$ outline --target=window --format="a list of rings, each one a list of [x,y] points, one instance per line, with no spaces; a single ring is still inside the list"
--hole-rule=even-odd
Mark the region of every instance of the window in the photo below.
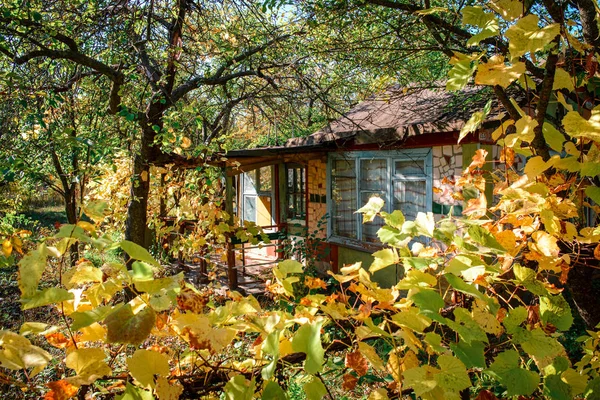
[[[306,170],[303,166],[288,165],[287,172],[287,182],[288,208],[287,215],[288,219],[304,220],[306,216]]]
[[[272,209],[272,167],[269,166],[247,172],[241,175],[241,185],[242,189],[241,196],[241,215],[243,220],[254,222],[261,225],[272,225]]]
[[[329,182],[330,216],[330,232],[333,238],[348,239],[369,243],[379,243],[377,232],[384,222],[378,217],[370,223],[362,224],[362,216],[354,212],[367,203],[370,197],[379,195],[385,202],[384,210],[388,212],[398,209],[402,211],[407,219],[415,219],[418,212],[430,211],[431,203],[431,180],[432,158],[430,149],[412,149],[399,151],[346,152],[330,154]]]

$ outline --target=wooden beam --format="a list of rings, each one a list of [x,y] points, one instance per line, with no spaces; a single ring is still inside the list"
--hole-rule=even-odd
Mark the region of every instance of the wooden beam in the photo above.
[[[238,286],[237,271],[235,263],[235,255],[234,246],[231,239],[231,235],[228,235],[227,240],[227,271],[229,284],[229,288],[234,291]],[[227,169],[223,169],[223,173],[225,176],[225,210],[228,215],[228,223],[231,227],[233,223],[233,218],[234,214],[233,209],[233,177],[227,174]]]

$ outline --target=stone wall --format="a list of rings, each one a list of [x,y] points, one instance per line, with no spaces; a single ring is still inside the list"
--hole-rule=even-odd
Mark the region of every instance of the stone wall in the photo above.
[[[308,172],[307,176],[308,184],[308,202],[307,206],[308,220],[308,231],[311,235],[315,230],[319,230],[317,237],[322,238],[326,238],[327,227],[326,223],[323,219],[327,211],[326,201],[326,197],[327,162],[320,160],[310,160],[308,164]],[[323,220],[320,227],[318,222]]]
[[[434,214],[447,214],[451,206],[454,206],[453,210],[455,215],[462,213],[462,201],[456,200],[453,196],[455,190],[454,183],[459,179],[462,174],[463,166],[463,154],[461,145],[448,145],[446,146],[436,146],[432,148],[433,154],[433,199],[432,210]]]

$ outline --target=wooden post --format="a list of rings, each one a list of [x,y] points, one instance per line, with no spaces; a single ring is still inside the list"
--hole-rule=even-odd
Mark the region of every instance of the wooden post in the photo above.
[[[283,236],[287,237],[287,214],[289,206],[288,204],[287,185],[287,168],[285,163],[276,165],[276,183],[275,187],[276,193],[276,201],[278,206],[277,211],[277,218],[278,230],[280,233],[279,237]],[[277,247],[278,253],[276,258],[280,260],[284,259],[284,251],[283,240],[279,239],[279,244]]]
[[[237,269],[235,263],[235,249],[233,244],[231,235],[227,235],[227,272],[229,284],[229,288],[232,290],[237,289],[238,285]],[[228,169],[223,167],[223,172],[225,176],[225,210],[228,215],[228,223],[231,227],[233,223],[233,194],[234,196],[233,187],[233,177],[227,173]]]

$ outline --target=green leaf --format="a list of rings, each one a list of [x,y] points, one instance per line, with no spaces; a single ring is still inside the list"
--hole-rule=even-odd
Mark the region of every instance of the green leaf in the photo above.
[[[261,370],[261,375],[264,380],[268,380],[272,378],[276,368],[279,357],[279,345],[280,331],[276,330],[269,334],[265,340],[262,345],[262,351],[266,354],[271,355],[271,362]]]
[[[112,306],[100,306],[95,309],[81,312],[73,312],[70,316],[73,320],[71,325],[71,329],[76,330],[89,326],[94,323],[103,320],[112,310]]]
[[[459,341],[459,343],[450,343],[450,347],[454,354],[465,364],[467,368],[487,368],[484,351],[485,347],[484,343],[480,341],[471,341],[469,344],[465,341]]]
[[[544,382],[544,386],[543,393],[546,398],[554,400],[572,400],[573,396],[569,385],[562,381],[560,375],[550,375],[545,377]]]
[[[478,225],[473,225],[469,227],[468,232],[472,240],[488,248],[502,252],[506,251],[498,242],[494,236],[488,231],[484,228]]]
[[[289,400],[285,393],[279,385],[279,384],[273,381],[269,381],[263,391],[262,396],[262,400]]]
[[[58,238],[72,238],[84,243],[90,243],[90,237],[86,234],[85,230],[78,226],[65,224],[61,226],[58,233],[53,237]]]
[[[230,400],[252,400],[254,393],[256,385],[254,379],[250,380],[246,379],[243,375],[236,375],[228,381],[224,388],[225,399]]]
[[[125,240],[120,242],[119,246],[128,254],[130,258],[148,263],[157,267],[160,267],[160,265],[150,254],[147,250],[140,246],[130,241]]]
[[[517,395],[529,396],[537,389],[540,379],[537,373],[523,369],[519,366],[520,362],[519,354],[514,350],[508,350],[499,354],[491,365],[489,369],[485,370],[486,373],[499,381],[502,385],[506,387],[508,396],[519,396]]]
[[[321,381],[321,380],[313,376],[310,382],[306,383],[303,387],[304,391],[306,394],[308,400],[322,400],[327,394],[327,390]]]
[[[297,261],[293,260],[285,260],[277,264],[277,266],[278,270],[282,273],[284,277],[290,274],[295,273],[302,273],[303,271],[303,267],[301,263]]]
[[[33,251],[23,257],[19,263],[19,272],[18,281],[22,296],[26,298],[34,295],[37,291],[38,284],[45,269],[48,252],[44,243],[42,243]]]
[[[134,281],[151,281],[154,277],[153,270],[152,266],[144,262],[135,261],[132,265],[132,277]]]
[[[478,323],[474,320],[469,311],[461,307],[454,309],[454,313],[455,321],[447,320],[446,323],[450,328],[459,334],[459,335],[465,342],[470,343],[474,341],[478,341],[488,343],[488,339],[485,332]]]
[[[23,298],[21,301],[23,305],[23,310],[26,310],[51,304],[54,304],[73,299],[74,298],[74,294],[64,289],[60,288],[49,288],[44,290],[36,292],[37,293],[28,298]]]
[[[134,315],[130,304],[125,304],[120,307],[111,313],[105,318],[104,322],[107,328],[107,341],[110,343],[127,343],[136,345],[141,343],[147,338],[155,323],[156,316],[153,310],[148,306]]]
[[[314,374],[322,371],[324,360],[324,350],[321,341],[321,327],[325,320],[319,320],[311,323],[305,323],[300,327],[294,336],[292,343],[293,351],[305,353],[307,357],[304,363],[304,369],[307,374]]]
[[[405,217],[401,211],[399,210],[395,210],[391,213],[383,212],[381,212],[381,216],[383,217],[385,224],[394,228],[398,229],[402,229],[402,225],[403,225],[405,221]]]
[[[560,355],[566,354],[565,350],[561,344],[556,339],[549,336],[540,328],[537,328],[531,331],[522,329],[521,334],[515,334],[513,339],[519,342],[524,351],[528,353],[534,360],[540,369],[542,369],[551,364],[556,357]]]
[[[557,130],[553,125],[545,121],[543,126],[542,124],[542,133],[544,134],[544,138],[552,150],[560,153],[562,150],[563,144],[566,140],[564,135]]]
[[[449,355],[440,355],[437,361],[441,370],[439,374],[435,375],[435,379],[440,387],[442,387],[445,391],[454,392],[458,392],[471,386],[471,382],[465,366],[459,359]]]
[[[432,319],[437,320],[436,316],[439,316],[439,310],[444,307],[445,304],[443,299],[437,291],[432,290],[422,289],[417,292],[412,294],[409,299],[412,300],[419,309],[422,314]]]
[[[587,186],[585,190],[585,194],[595,202],[596,204],[600,204],[600,187],[592,186]]]
[[[483,300],[487,299],[485,295],[478,290],[476,286],[467,283],[457,276],[452,274],[444,274],[444,277],[453,288],[461,292]]]
[[[559,294],[554,296],[544,296],[540,297],[540,316],[542,321],[546,323],[550,323],[560,330],[566,331],[570,328],[573,322],[573,318],[569,304],[567,302],[562,295]]]
[[[526,308],[522,306],[519,306],[509,311],[508,315],[507,315],[503,321],[503,325],[505,326],[507,333],[512,334],[518,332],[520,328],[519,328],[522,323],[525,322],[528,316],[528,312]]]
[[[137,387],[132,385],[127,381],[125,391],[120,396],[116,396],[116,400],[155,400],[151,392]]]

